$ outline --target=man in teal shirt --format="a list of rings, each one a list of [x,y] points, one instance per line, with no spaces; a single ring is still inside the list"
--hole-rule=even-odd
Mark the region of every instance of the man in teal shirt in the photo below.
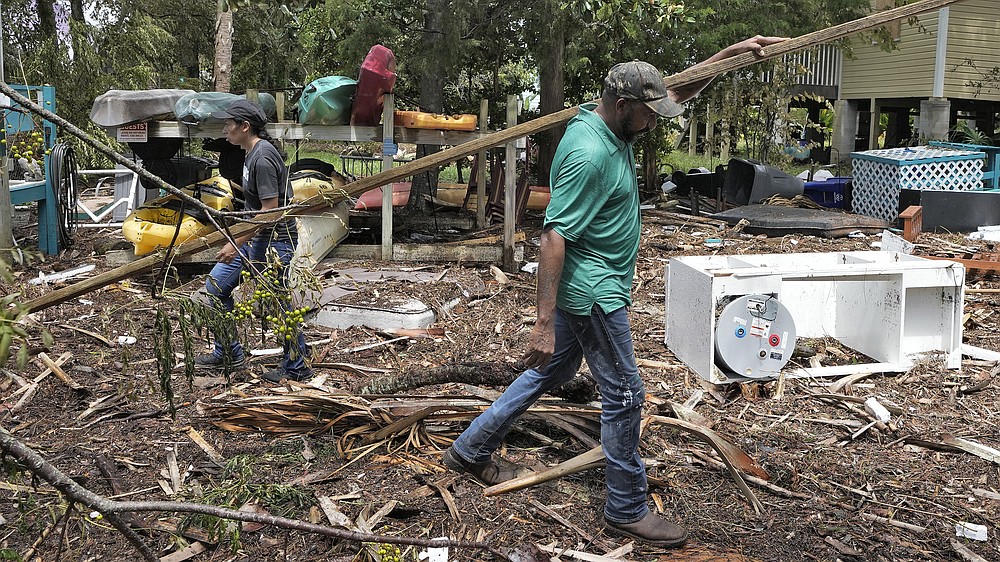
[[[652,513],[647,506],[647,483],[644,465],[638,451],[644,390],[634,356],[628,310],[641,230],[633,141],[656,126],[657,116],[674,117],[683,112],[679,104],[697,95],[710,79],[668,91],[658,70],[646,62],[634,61],[615,65],[605,78],[600,103],[583,105],[568,125],[552,162],[551,195],[542,232],[537,287],[537,318],[523,360],[527,369],[445,452],[442,462],[454,471],[468,472],[485,483],[493,485],[519,475],[520,468],[493,454],[516,419],[545,392],[573,379],[585,357],[602,398],[601,441],[606,460],[605,479],[608,493],[603,515],[610,529],[658,546],[675,547],[685,543],[687,530]],[[702,64],[748,52],[756,52],[783,39],[758,36],[725,48]]]

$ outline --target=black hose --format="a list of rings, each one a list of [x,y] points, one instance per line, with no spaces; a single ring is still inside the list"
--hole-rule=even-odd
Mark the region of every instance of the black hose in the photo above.
[[[59,143],[52,148],[50,156],[50,180],[55,193],[59,217],[58,236],[60,248],[67,248],[73,246],[73,235],[77,227],[78,219],[76,210],[78,198],[77,181],[78,181],[77,164],[73,148],[66,143]]]

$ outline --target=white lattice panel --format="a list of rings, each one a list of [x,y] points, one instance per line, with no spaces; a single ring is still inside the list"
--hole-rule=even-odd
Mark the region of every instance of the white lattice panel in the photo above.
[[[931,147],[914,147],[889,149],[852,153],[854,166],[853,177],[852,212],[874,217],[893,223],[898,215],[899,193],[901,189],[940,190],[966,190],[982,188],[984,153]]]

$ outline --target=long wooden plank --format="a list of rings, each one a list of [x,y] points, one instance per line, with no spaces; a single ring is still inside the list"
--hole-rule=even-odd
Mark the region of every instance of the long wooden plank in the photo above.
[[[961,264],[967,269],[976,269],[988,271],[1000,271],[1000,261],[976,259],[970,259],[949,257],[933,256],[920,256],[932,260],[951,261]],[[980,290],[977,292],[983,292],[986,290]]]
[[[877,28],[897,20],[904,19],[951,5],[964,0],[921,0],[894,9],[882,11],[862,18],[799,36],[764,48],[762,57],[752,53],[747,53],[705,65],[696,65],[684,71],[666,78],[664,82],[670,88],[699,81],[753,64],[761,60],[773,58],[833,41],[860,32]]]
[[[345,185],[341,194],[326,199],[318,195],[307,201],[303,215],[318,212],[347,197],[353,197],[370,190],[479,152],[486,149],[502,145],[511,140],[550,129],[564,123],[577,114],[579,107],[573,107],[529,121],[404,164]],[[886,23],[943,7],[963,0],[921,0],[914,3],[795,38],[765,48],[762,56],[748,53],[713,63],[699,65],[666,78],[664,82],[670,88],[699,81],[719,74],[834,40],[859,32],[879,27]],[[59,304],[78,296],[146,271],[160,260],[159,254],[151,254],[132,263],[49,293],[25,303],[26,308],[35,311]],[[174,248],[174,255],[182,256],[211,247],[226,239],[223,233],[215,232],[207,236],[186,242]],[[39,114],[49,113],[3,84],[0,89],[24,107],[30,107]],[[236,225],[229,230],[235,238],[251,230],[254,225],[244,223]],[[284,213],[276,211],[258,216],[262,220],[277,220]]]

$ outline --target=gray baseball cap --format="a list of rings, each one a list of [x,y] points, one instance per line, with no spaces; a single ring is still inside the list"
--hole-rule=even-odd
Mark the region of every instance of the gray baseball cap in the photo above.
[[[683,113],[683,108],[669,97],[668,91],[664,84],[661,73],[652,65],[642,61],[636,60],[617,64],[611,68],[604,82],[604,88],[620,98],[641,101],[656,113],[661,116],[669,118],[675,117]]]

